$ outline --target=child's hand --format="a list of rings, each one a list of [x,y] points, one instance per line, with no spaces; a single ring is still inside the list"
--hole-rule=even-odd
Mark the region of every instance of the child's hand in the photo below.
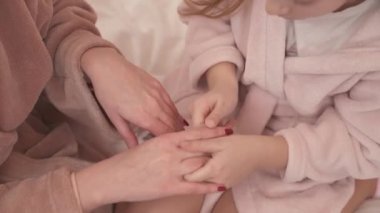
[[[191,174],[185,176],[185,180],[193,182],[201,182],[205,181],[222,184],[227,187],[231,187],[245,178],[256,169],[258,163],[260,153],[255,143],[253,143],[245,136],[232,136],[213,139],[199,143],[182,143],[180,147],[187,151],[211,153],[212,157],[205,166]]]
[[[129,126],[128,122],[149,131],[155,135],[160,135],[165,133],[177,131],[183,129],[183,121],[176,108],[165,90],[158,81],[147,73],[130,63],[122,56],[113,49],[109,48],[94,48],[87,51],[82,58],[82,67],[91,80],[93,84],[96,96],[101,105],[116,128],[125,140],[130,148],[137,145],[137,140],[133,132]]]
[[[237,105],[238,101],[238,82],[236,78],[235,69],[234,65],[227,63],[222,63],[217,65],[210,69],[207,73],[207,79],[209,91],[194,102],[191,110],[192,114],[192,125],[197,126],[206,126],[210,128],[213,128],[219,125],[223,125],[231,115],[234,111]]]
[[[210,153],[212,157],[205,166],[194,172],[185,176],[185,180],[193,182],[201,182],[205,181],[222,184],[228,187],[231,187],[240,182],[250,174],[259,169],[262,170],[283,169],[286,167],[287,159],[287,142],[281,137],[259,136],[250,135],[252,136],[235,135],[233,136],[211,139],[201,142],[187,142],[181,143],[180,147],[187,151]]]
[[[206,126],[210,128],[213,128],[219,125],[223,125],[223,123],[229,121],[227,120],[234,111],[236,107],[237,103],[237,96],[236,92],[231,90],[227,88],[222,88],[218,89],[213,89],[209,91],[194,102],[192,108],[192,125],[197,126],[195,127],[202,126]]]

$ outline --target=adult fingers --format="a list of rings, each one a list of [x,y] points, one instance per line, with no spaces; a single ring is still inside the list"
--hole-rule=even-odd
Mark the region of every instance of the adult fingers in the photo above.
[[[184,123],[180,116],[176,113],[174,113],[171,109],[164,101],[160,99],[161,100],[156,100],[151,103],[149,108],[145,109],[146,113],[149,114],[150,118],[154,117],[154,118],[158,119],[168,127],[168,129],[155,133],[156,135],[160,135],[165,133],[174,132],[179,130],[183,130]],[[156,127],[151,127],[154,128]]]
[[[205,153],[215,153],[220,151],[223,149],[222,146],[222,142],[217,139],[203,139],[205,140],[200,140],[181,142],[179,145],[179,147],[183,150],[190,152]]]
[[[164,112],[167,116],[162,115],[160,116],[162,121],[165,122],[168,126],[172,126],[174,129],[173,131],[183,130],[184,124],[182,119],[178,111],[167,92],[166,91],[161,85],[157,80],[154,87],[155,89],[151,91],[151,95],[155,98],[156,103],[158,103],[159,107],[157,113],[163,114],[161,113]]]
[[[170,132],[174,132],[173,127],[168,126],[167,124],[160,119],[157,115],[152,115],[148,114],[145,116],[145,119],[139,119],[135,124],[140,127],[147,130],[156,136],[164,134]]]
[[[179,114],[170,112],[168,111],[169,107],[166,105],[167,106],[162,106],[162,110],[166,111],[164,112],[166,113],[161,113],[158,115],[160,120],[166,124],[166,125],[171,127],[172,128],[170,132],[173,132],[180,131],[184,130],[184,126],[185,124],[183,119]]]
[[[169,95],[163,87],[162,90],[160,94],[163,99],[165,102],[171,109],[175,115],[178,119],[179,124],[181,127],[182,130],[184,124],[181,116],[178,111],[178,110]]]
[[[118,115],[114,115],[110,116],[110,119],[119,133],[122,137],[126,143],[129,148],[132,148],[138,145],[138,141],[137,138],[134,133],[130,128],[128,124],[123,118]]]
[[[123,117],[131,123],[143,129],[148,131],[154,135],[157,136],[165,133],[172,132],[172,128],[162,121],[159,118],[156,114],[150,114],[153,112],[148,112],[143,108],[139,110],[139,111],[132,114],[128,114],[128,112],[122,112],[121,116]]]
[[[223,127],[219,127],[211,129],[203,127],[199,128],[194,128],[184,131],[172,134],[171,136],[176,138],[174,140],[178,142],[189,141],[200,140],[214,138],[221,137],[230,134],[231,130],[232,129],[227,129]]]

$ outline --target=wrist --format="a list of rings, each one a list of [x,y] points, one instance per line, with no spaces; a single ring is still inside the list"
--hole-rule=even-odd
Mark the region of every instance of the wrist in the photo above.
[[[259,140],[255,139],[255,140],[259,142],[259,157],[260,159],[258,165],[258,169],[263,170],[272,170],[281,171],[286,169],[288,160],[288,145],[284,137],[280,136],[254,136],[256,137],[260,137]]]
[[[90,212],[95,209],[104,205],[109,204],[105,200],[104,193],[101,187],[102,183],[97,181],[97,179],[101,173],[93,172],[92,166],[87,168],[74,174],[76,183],[77,191],[77,195],[80,203],[84,212]]]
[[[236,67],[235,65],[228,62],[224,62],[217,64],[212,67],[206,72],[207,82],[209,90],[214,90],[227,89],[231,91],[232,90],[238,90],[238,80],[236,74]]]
[[[78,189],[76,178],[76,174],[74,171],[71,175],[71,182],[74,192],[77,202],[78,206],[80,206],[82,209],[84,211],[81,201],[79,194]]]
[[[97,76],[102,73],[107,72],[107,70],[111,70],[115,66],[115,62],[119,63],[121,57],[122,57],[116,49],[108,47],[95,47],[97,48],[92,48],[88,50],[82,55],[81,60],[81,67],[84,73],[92,80]]]

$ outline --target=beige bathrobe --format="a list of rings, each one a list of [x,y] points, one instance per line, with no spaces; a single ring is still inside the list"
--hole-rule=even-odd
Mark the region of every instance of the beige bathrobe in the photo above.
[[[70,178],[71,172],[89,164],[87,161],[94,161],[103,159],[116,153],[125,147],[115,132],[107,122],[87,86],[80,68],[80,57],[86,50],[96,47],[111,47],[112,45],[101,39],[94,25],[96,17],[90,7],[83,0],[0,0],[0,7],[0,193],[0,213],[19,213],[26,212],[30,213],[53,212],[72,213],[81,212],[81,208],[78,204]]]
[[[286,170],[279,174],[253,174],[233,189],[235,201],[240,213],[295,212],[339,212],[353,193],[353,178],[364,179],[380,177],[380,6],[375,7],[359,19],[356,30],[338,51],[323,55],[310,55],[302,57],[285,57],[286,41],[286,20],[278,17],[270,16],[265,12],[265,0],[251,0],[244,3],[239,10],[232,15],[221,19],[211,19],[201,16],[182,17],[188,28],[186,56],[184,64],[181,70],[170,75],[165,81],[165,85],[174,98],[182,114],[189,116],[188,108],[194,99],[204,92],[202,76],[209,67],[217,63],[227,61],[236,65],[241,84],[247,92],[237,117],[237,132],[245,134],[279,134],[285,137],[289,145],[289,159]],[[180,9],[187,8],[183,4]]]

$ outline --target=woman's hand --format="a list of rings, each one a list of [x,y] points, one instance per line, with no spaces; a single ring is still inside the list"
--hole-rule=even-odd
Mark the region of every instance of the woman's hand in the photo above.
[[[77,173],[76,177],[79,194],[83,208],[87,211],[94,209],[102,205],[119,202],[127,202],[151,200],[165,197],[183,194],[200,194],[209,193],[217,191],[220,185],[209,183],[192,183],[184,180],[183,176],[192,172],[201,167],[207,160],[203,153],[195,152],[189,152],[179,149],[179,143],[186,141],[201,141],[205,139],[215,138],[226,135],[227,131],[223,128],[219,128],[211,129],[204,128],[174,133],[167,134],[152,139],[133,149],[128,150],[111,158],[95,164]]]
[[[223,125],[235,110],[238,102],[238,82],[236,77],[235,66],[229,63],[220,63],[211,68],[206,74],[208,86],[208,92],[199,98],[194,102],[191,110],[192,112],[192,125],[196,126],[206,126],[210,128],[215,127],[219,125]]]
[[[228,187],[231,187],[245,178],[253,172],[259,169],[261,170],[274,169],[278,170],[285,169],[287,162],[287,144],[284,138],[280,137],[262,136],[252,136],[234,135],[228,137],[216,138],[202,141],[184,142],[181,143],[180,147],[187,151],[192,151],[196,153],[201,152],[210,153],[212,157],[205,166],[194,172],[185,176],[185,180],[193,182],[200,182],[207,181],[222,184]]]
[[[159,135],[170,132],[178,131],[183,129],[183,120],[178,113],[176,108],[165,90],[158,81],[142,70],[130,63],[121,55],[115,50],[111,48],[94,48],[87,51],[82,57],[82,68],[92,81],[97,99],[118,131],[126,141],[129,147],[133,147],[137,145],[137,140],[128,122],[149,131],[155,135]]]

